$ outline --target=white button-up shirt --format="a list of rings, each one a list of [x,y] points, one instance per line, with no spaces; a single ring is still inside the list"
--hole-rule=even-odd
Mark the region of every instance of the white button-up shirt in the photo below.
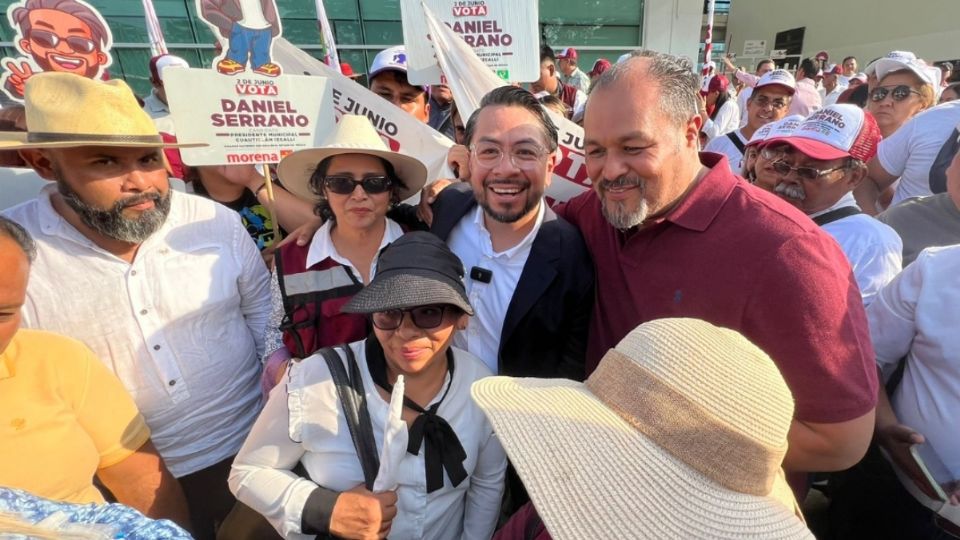
[[[866,310],[877,361],[888,378],[902,357],[907,356],[903,378],[892,397],[892,404],[899,421],[923,434],[948,471],[939,469],[933,460],[926,463],[935,479],[941,483],[960,478],[960,416],[957,412],[960,405],[960,333],[957,326],[960,314],[960,245],[927,249],[895,279],[877,295],[877,299]]]
[[[301,533],[302,512],[310,493],[320,485],[335,491],[347,491],[364,482],[363,472],[343,414],[338,395],[324,358],[317,354],[291,365],[287,384],[276,387],[234,463],[229,482],[238,499],[264,515],[286,539],[313,538]],[[469,477],[454,488],[445,472],[443,489],[426,493],[424,448],[416,456],[405,452],[397,472],[397,514],[392,523],[390,539],[489,539],[494,531],[499,513],[506,465],[506,456],[487,419],[469,396],[472,383],[490,374],[481,361],[465,351],[454,349],[454,375],[449,376],[427,409],[447,393],[437,412],[455,431],[467,456],[463,463]],[[358,362],[377,449],[383,449],[383,436],[389,413],[389,402],[381,396],[372,380],[366,363],[364,341],[350,344]],[[300,462],[310,475],[303,479],[289,471]]]
[[[470,320],[465,331],[458,332],[454,338],[454,345],[470,352],[481,359],[494,374],[499,372],[499,351],[503,325],[507,312],[530,252],[543,220],[545,207],[541,201],[533,229],[528,234],[520,243],[502,252],[494,252],[490,234],[484,224],[484,210],[478,205],[472,214],[467,214],[452,229],[447,242],[451,250],[461,259],[466,273],[465,284],[468,297],[475,314]],[[492,271],[490,282],[486,283],[473,279],[470,272],[474,266]]]
[[[856,214],[825,224],[822,228],[834,238],[843,250],[851,266],[865,306],[870,304],[879,291],[899,273],[902,267],[902,242],[898,234],[889,226],[866,214]],[[809,217],[813,218],[847,206],[857,206],[852,193],[847,193],[833,206],[821,212],[814,213]]]
[[[258,251],[234,211],[204,198],[171,191],[171,210],[163,226],[142,244],[131,264],[96,246],[58,214],[49,201],[55,185],[43,189],[39,198],[10,209],[5,215],[24,226],[37,241],[38,257],[32,265],[23,320],[24,326],[60,333],[82,341],[117,375],[134,399],[152,431],[152,439],[174,476],[184,476],[235,455],[255,418],[260,404],[258,356],[269,311],[269,275]]]

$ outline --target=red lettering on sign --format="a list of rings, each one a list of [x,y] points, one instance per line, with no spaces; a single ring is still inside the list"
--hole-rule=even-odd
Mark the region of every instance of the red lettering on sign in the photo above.
[[[590,187],[592,183],[588,176],[585,165],[585,156],[570,147],[560,146],[561,157],[554,170],[554,174],[571,181],[581,186]]]

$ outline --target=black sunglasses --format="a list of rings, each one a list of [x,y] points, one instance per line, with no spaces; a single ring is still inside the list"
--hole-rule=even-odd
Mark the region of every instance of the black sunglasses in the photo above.
[[[892,97],[895,102],[900,102],[906,99],[912,94],[920,95],[920,92],[907,85],[898,85],[894,87],[884,86],[876,86],[871,92],[870,99],[875,102],[879,102],[884,100],[888,94],[892,94]]]
[[[424,329],[432,329],[441,325],[443,321],[447,306],[441,305],[432,305],[430,306],[422,306],[405,310],[395,309],[373,313],[372,318],[373,325],[377,328],[383,330],[394,330],[400,327],[405,314],[409,313],[413,324],[419,328]]]
[[[36,42],[45,48],[56,48],[61,41],[65,42],[74,53],[88,54],[92,52],[97,48],[95,42],[89,39],[77,36],[62,37],[54,33],[43,30],[34,29],[29,32],[29,39]]]
[[[328,176],[324,178],[324,187],[334,193],[342,195],[348,195],[354,192],[358,184],[368,194],[378,194],[386,192],[392,187],[393,183],[391,179],[385,176],[370,176],[366,177],[361,180],[356,180],[349,176]]]

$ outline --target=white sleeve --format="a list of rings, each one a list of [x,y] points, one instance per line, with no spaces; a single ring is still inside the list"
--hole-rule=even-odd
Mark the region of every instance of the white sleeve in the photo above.
[[[270,397],[234,461],[228,481],[231,490],[239,500],[264,516],[283,537],[300,533],[303,509],[309,496],[318,485],[291,472],[306,451],[301,444],[291,439],[289,425],[288,395],[284,384],[280,384],[271,392]]]
[[[239,214],[230,212],[236,216],[234,229],[235,243],[235,250],[242,272],[238,281],[238,287],[241,298],[240,309],[256,344],[258,358],[263,357],[265,331],[271,308],[270,281],[270,274],[259,251],[240,221]]]
[[[734,100],[729,98],[718,111],[715,119],[708,119],[702,129],[709,141],[718,136],[727,133],[736,129],[739,122],[739,110]]]
[[[469,540],[488,540],[493,534],[497,524],[504,487],[505,473],[507,462],[505,452],[491,429],[487,440],[481,447],[476,466],[470,478],[470,484],[466,496],[462,539]],[[485,425],[489,430],[489,423],[485,419]]]
[[[893,280],[902,269],[902,242],[895,233],[889,238],[876,241],[856,243],[846,254],[853,269],[865,307],[871,304],[883,287]]]
[[[878,363],[886,379],[901,359],[909,353],[916,331],[916,307],[922,288],[924,266],[929,262],[928,253],[923,252],[916,261],[905,269],[880,291],[866,309],[870,332]]]
[[[571,120],[574,122],[578,122],[582,119],[587,99],[587,95],[583,92],[578,90],[576,94]]]
[[[879,144],[877,152],[878,162],[889,175],[899,177],[905,172],[912,150],[913,135],[916,128],[916,117],[903,125],[888,138],[884,138]]]

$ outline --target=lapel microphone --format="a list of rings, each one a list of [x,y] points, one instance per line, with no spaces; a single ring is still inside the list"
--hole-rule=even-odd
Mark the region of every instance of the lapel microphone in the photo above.
[[[470,277],[475,281],[483,283],[490,283],[492,279],[493,273],[491,270],[475,266],[470,269]]]

